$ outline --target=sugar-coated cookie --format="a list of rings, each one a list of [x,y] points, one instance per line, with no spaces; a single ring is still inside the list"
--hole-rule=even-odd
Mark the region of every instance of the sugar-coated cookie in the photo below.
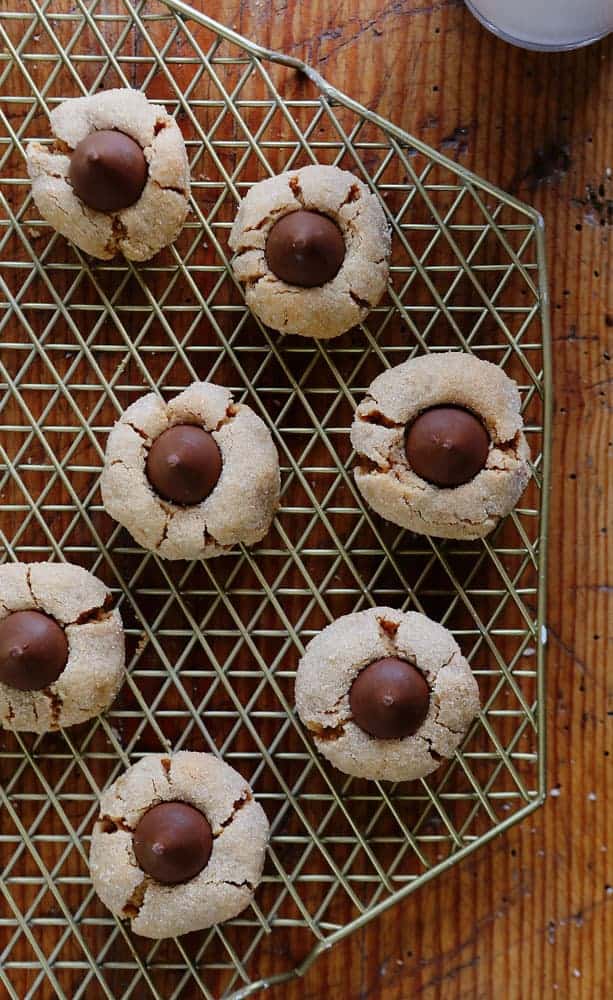
[[[130,919],[133,932],[149,938],[172,937],[203,929],[235,917],[249,904],[262,875],[269,830],[267,818],[248,785],[238,772],[212,754],[182,751],[171,755],[149,755],[131,767],[103,793],[91,840],[90,867],[94,888],[105,905],[118,917]]]
[[[66,563],[8,563],[0,566],[0,727],[40,733],[80,723],[103,712],[115,698],[124,678],[125,657],[123,628],[119,611],[110,608],[111,593],[101,581],[80,566]]]
[[[104,91],[93,95],[66,100],[51,111],[50,122],[56,141],[51,146],[31,141],[26,150],[27,166],[35,202],[44,219],[84,251],[100,259],[111,259],[118,253],[137,261],[147,260],[176,239],[186,219],[190,189],[190,175],[184,140],[176,122],[162,106],[150,103],[143,92],[124,88]]]
[[[101,484],[103,502],[108,513],[125,527],[139,544],[167,559],[211,558],[239,544],[252,545],[261,540],[268,531],[279,502],[280,476],[278,455],[267,426],[248,405],[233,403],[230,390],[209,382],[197,382],[166,403],[155,393],[147,394],[128,407],[109,435]]]
[[[311,640],[298,666],[295,690],[296,708],[302,721],[312,735],[318,750],[338,769],[350,775],[376,780],[400,781],[417,779],[437,769],[443,757],[452,757],[479,708],[478,687],[471,670],[449,630],[421,614],[380,607],[342,616]]]
[[[248,307],[267,325],[278,331],[323,339],[336,337],[362,321],[382,297],[387,283],[391,241],[389,228],[379,199],[366,185],[351,173],[332,166],[314,165],[278,175],[255,184],[241,203],[230,237],[230,245],[236,254],[232,265],[237,278],[243,283]]]
[[[387,370],[373,381],[364,400],[358,406],[351,429],[351,441],[358,455],[354,478],[363,497],[378,514],[395,524],[421,534],[453,538],[473,539],[487,535],[516,505],[530,478],[529,448],[524,435],[518,387],[498,366],[463,353],[446,353],[419,357]]]

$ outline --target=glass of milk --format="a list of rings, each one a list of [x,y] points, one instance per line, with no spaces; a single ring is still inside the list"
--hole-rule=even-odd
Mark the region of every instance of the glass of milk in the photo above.
[[[491,31],[508,42],[530,49],[549,51],[574,49],[591,43],[613,31],[613,0],[466,0],[467,5],[474,15]]]

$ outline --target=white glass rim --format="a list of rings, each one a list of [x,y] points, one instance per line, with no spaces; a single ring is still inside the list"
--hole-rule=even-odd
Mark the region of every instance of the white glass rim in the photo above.
[[[546,44],[520,38],[510,35],[498,27],[475,8],[471,0],[465,0],[466,5],[475,18],[489,31],[502,40],[517,47],[533,51],[550,52],[559,52],[570,51],[591,45],[606,37],[610,32],[606,30],[595,35],[587,37],[571,42]]]

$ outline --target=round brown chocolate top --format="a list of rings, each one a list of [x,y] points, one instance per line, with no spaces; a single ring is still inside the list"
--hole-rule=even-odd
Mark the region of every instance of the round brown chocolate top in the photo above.
[[[188,881],[194,877],[207,865],[211,853],[213,840],[211,828],[205,815],[193,806],[181,802],[173,801],[158,804],[147,811],[137,824],[133,834],[133,847],[138,864],[144,872],[159,882],[166,884],[175,884]]]
[[[457,406],[437,406],[423,412],[409,426],[406,439],[406,453],[409,464],[415,473],[428,482],[440,487],[456,487],[474,478],[486,463],[490,441],[488,433],[480,420],[467,410]]]
[[[17,611],[0,620],[0,681],[10,687],[22,691],[37,691],[47,687],[57,680],[64,669],[68,658],[68,644],[64,630],[50,617],[37,611]]]
[[[200,427],[186,424],[171,427],[154,440],[149,452],[146,465],[147,476],[153,488],[162,498],[184,505],[193,505],[201,502],[212,492],[220,477],[222,468],[222,459],[220,451],[212,435]]]
[[[289,284],[305,287],[321,286],[332,280],[338,272],[345,258],[345,242],[339,227],[328,217],[317,212],[298,210],[282,217],[271,229],[266,243],[266,255],[269,267],[277,277]]]
[[[430,691],[425,678],[417,668],[407,661],[392,657],[386,657],[371,663],[359,673],[350,690],[350,706],[354,721],[363,731],[376,738],[383,739],[401,739],[416,733],[427,715],[430,701]]]
[[[70,159],[69,178],[76,195],[90,208],[103,212],[115,212],[127,208],[138,200],[146,183],[148,171],[147,163],[140,145],[121,131],[101,130],[90,134],[77,145]]]

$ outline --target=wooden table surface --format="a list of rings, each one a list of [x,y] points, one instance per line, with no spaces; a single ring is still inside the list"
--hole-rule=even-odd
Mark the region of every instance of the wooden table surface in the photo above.
[[[528,1000],[552,997],[597,1000],[613,992],[613,843],[606,844],[612,816],[611,710],[613,619],[612,542],[612,396],[613,286],[611,280],[611,240],[613,233],[613,38],[575,54],[546,55],[524,52],[499,42],[482,29],[459,0],[345,0],[332,4],[318,0],[223,0],[214,15],[260,43],[305,58],[340,89],[499,186],[534,204],[544,215],[547,228],[553,320],[555,400],[549,582],[549,799],[543,809],[319,959],[303,980],[266,993],[276,1000],[319,1000],[327,996],[347,1000]]]
[[[547,56],[520,51],[495,40],[477,24],[459,0],[220,0],[203,6],[217,18],[262,44],[305,58],[340,89],[499,186],[531,202],[544,214],[547,228],[553,320],[555,396],[549,590],[549,796],[546,806],[319,959],[304,979],[266,991],[271,1000],[409,1000],[529,1000],[546,997],[597,1000],[613,993],[613,925],[605,905],[613,900],[613,873],[607,848],[607,818],[611,820],[611,769],[607,746],[613,713],[607,710],[607,663],[612,663],[611,456],[613,448],[611,359],[613,326],[610,243],[613,227],[613,39],[573,54]],[[281,956],[266,969],[268,975],[287,967]]]

